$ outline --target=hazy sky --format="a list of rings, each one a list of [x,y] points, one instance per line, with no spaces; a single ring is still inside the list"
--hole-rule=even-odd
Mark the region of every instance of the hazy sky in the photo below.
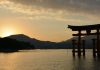
[[[67,28],[68,25],[78,25],[95,24],[99,24],[100,22],[100,0],[0,0],[0,36],[3,37],[12,34],[25,34],[29,36],[40,40],[57,41],[63,41],[68,39],[71,38],[72,31],[68,29]]]

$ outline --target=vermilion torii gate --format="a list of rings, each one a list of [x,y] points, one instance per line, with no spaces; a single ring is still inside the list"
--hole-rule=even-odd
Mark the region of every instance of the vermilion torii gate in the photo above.
[[[99,33],[100,28],[100,24],[96,24],[94,25],[88,25],[80,26],[76,26],[68,25],[68,28],[72,29],[72,31],[78,31],[78,33],[77,34],[73,34],[73,36],[78,36],[77,47],[78,47],[77,51],[76,51],[75,50],[75,46],[76,40],[73,40],[73,55],[74,57],[76,52],[79,54],[78,55],[78,56],[82,56],[81,55],[82,52],[85,57],[85,40],[83,40],[82,41],[81,36],[90,35],[96,35],[96,39],[92,39],[93,41],[93,55],[95,58],[96,54],[99,56],[100,56],[100,38],[99,40],[100,36],[100,31]],[[97,30],[94,32],[90,32],[93,30]],[[82,33],[82,31],[85,31],[85,33]],[[83,49],[83,50],[82,51],[82,49]]]

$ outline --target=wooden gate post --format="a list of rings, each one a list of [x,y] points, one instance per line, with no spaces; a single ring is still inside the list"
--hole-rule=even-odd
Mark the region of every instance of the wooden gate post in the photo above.
[[[96,57],[96,39],[92,39],[93,43],[93,57]]]
[[[80,58],[81,54],[81,30],[77,31],[79,32],[78,41],[78,55]]]
[[[74,57],[75,55],[75,41],[77,40],[72,40],[73,50],[72,51]]]
[[[83,56],[85,56],[85,40],[82,40],[83,52]]]

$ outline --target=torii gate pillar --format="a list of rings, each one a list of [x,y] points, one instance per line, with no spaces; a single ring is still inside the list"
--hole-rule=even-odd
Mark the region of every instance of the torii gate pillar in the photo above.
[[[73,45],[74,48],[73,49],[74,51],[73,52],[74,56],[76,51],[78,54],[78,56],[81,56],[81,52],[83,52],[83,55],[85,55],[85,51],[84,53],[85,49],[83,46],[83,51],[81,51],[82,45],[84,46],[85,42],[84,40],[83,45],[81,41],[82,41],[81,38],[81,36],[90,35],[96,35],[97,36],[96,40],[96,44],[94,38],[93,40],[93,56],[96,56],[96,52],[97,54],[100,58],[100,31],[99,33],[100,28],[100,24],[94,24],[96,25],[92,25],[80,26],[74,26],[68,25],[68,28],[72,29],[72,31],[78,31],[78,33],[77,34],[73,34],[73,36],[78,36],[78,45],[77,43],[78,48],[77,49],[79,50],[75,51],[75,43],[73,43],[74,47]],[[96,30],[96,32],[92,33],[91,30]],[[81,31],[86,31],[86,33],[81,33]],[[75,42],[74,40],[73,42]]]

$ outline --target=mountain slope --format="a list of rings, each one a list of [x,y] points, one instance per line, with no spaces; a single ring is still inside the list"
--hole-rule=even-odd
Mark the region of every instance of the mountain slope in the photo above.
[[[92,48],[93,47],[93,43],[92,39],[94,39],[95,38],[96,40],[96,36],[92,35],[90,36],[85,36],[80,39],[85,40],[85,47],[88,48]],[[61,43],[65,43],[72,48],[72,40],[75,40],[73,39],[78,40],[78,38],[76,37],[74,37],[64,42]]]
[[[57,47],[54,47],[56,43],[54,42],[46,41],[42,41],[32,38],[29,37],[23,34],[19,34],[17,35],[13,35],[9,36],[9,38],[19,40],[17,41],[22,41],[30,43],[30,44],[35,46],[35,48],[40,49],[49,49],[54,48],[55,49]]]
[[[17,35],[13,35],[9,36],[9,38],[19,40],[17,41],[22,41],[30,43],[30,44],[35,46],[36,49],[61,49],[72,48],[72,40],[75,39],[77,40],[79,38],[75,37],[74,37],[68,40],[62,42],[58,42],[57,44],[57,42],[43,41],[38,40],[34,38],[31,38],[23,34],[19,34]],[[93,47],[92,44],[92,40],[90,40],[97,37],[95,36],[84,36],[86,37],[82,37],[82,41],[83,39],[86,40],[86,48],[92,48]]]

